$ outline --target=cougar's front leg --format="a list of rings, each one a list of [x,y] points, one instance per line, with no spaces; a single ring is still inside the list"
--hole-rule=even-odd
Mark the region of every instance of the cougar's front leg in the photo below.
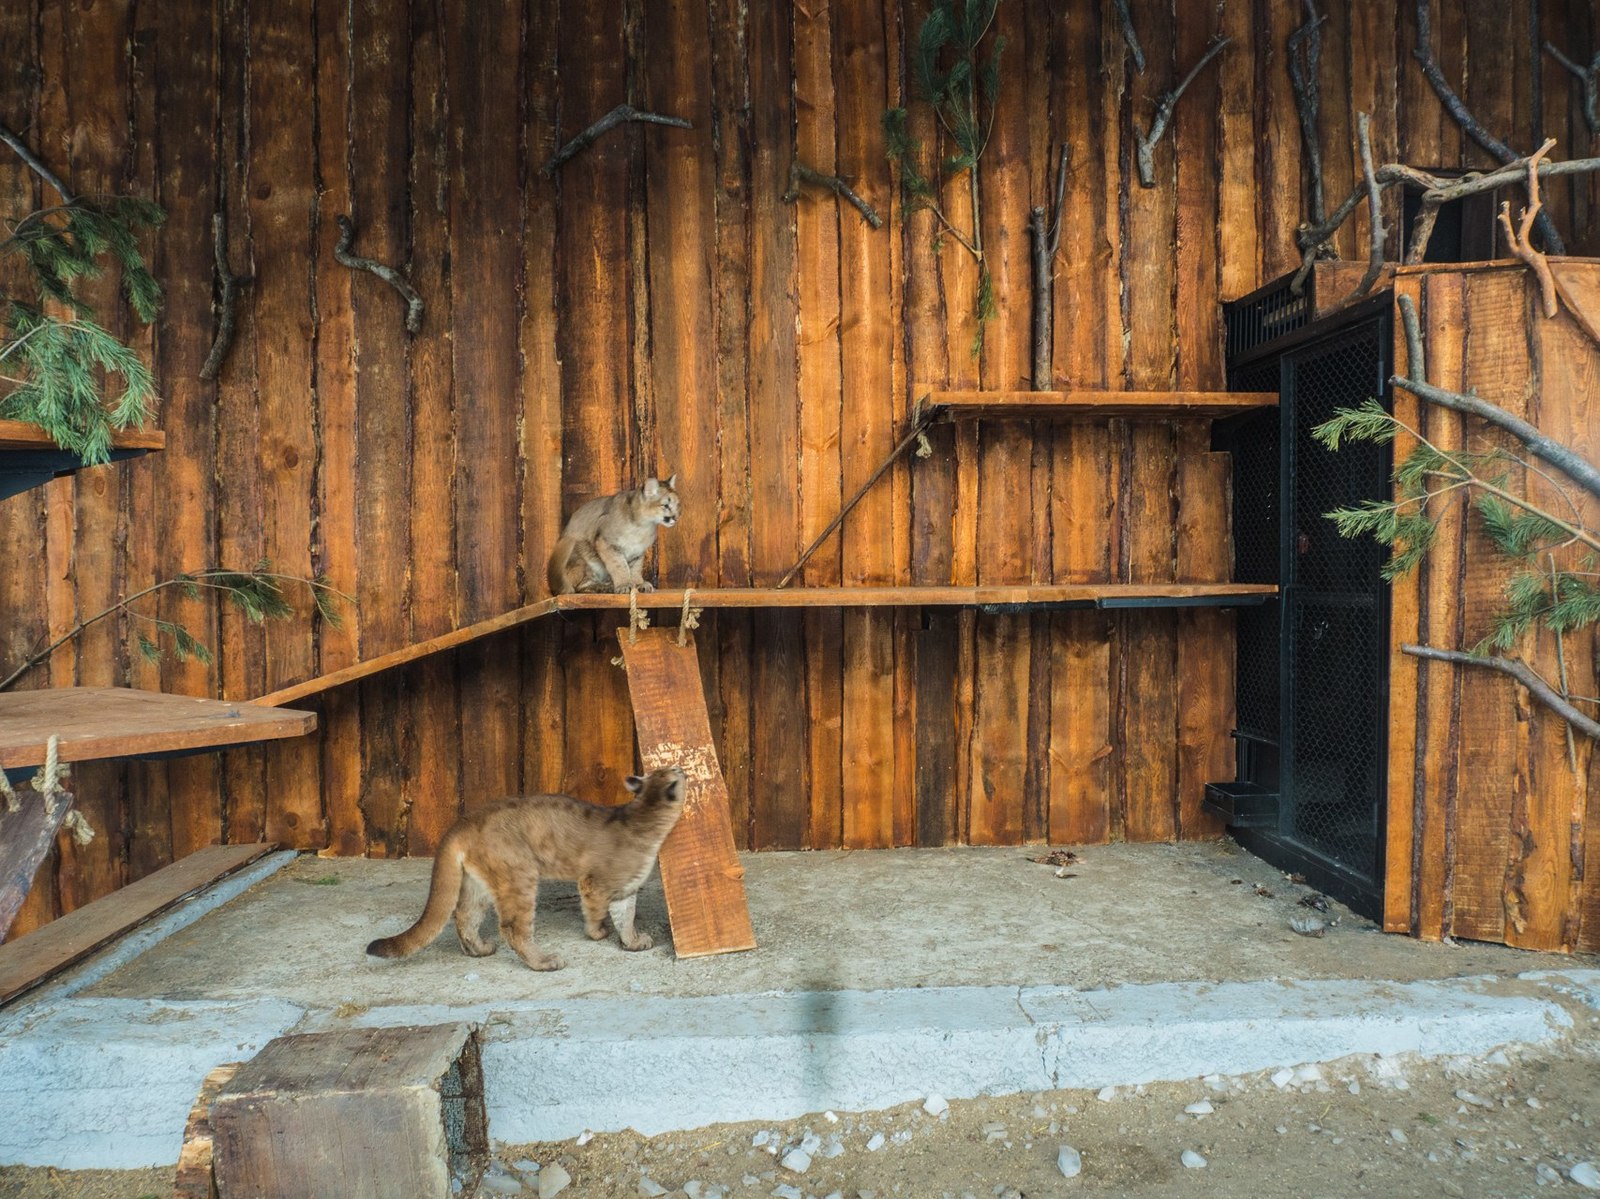
[[[653,945],[653,939],[647,934],[637,932],[635,927],[636,905],[636,893],[614,902],[611,906],[614,922],[618,930],[623,949],[635,951],[649,950]]]
[[[596,552],[600,557],[612,582],[612,590],[619,593],[626,592],[634,583],[634,574],[623,555],[613,546],[603,538],[597,537],[594,543]]]

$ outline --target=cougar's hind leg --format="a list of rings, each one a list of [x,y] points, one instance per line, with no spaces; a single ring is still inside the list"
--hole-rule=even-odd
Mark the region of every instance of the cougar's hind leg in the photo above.
[[[495,903],[500,916],[502,934],[505,940],[530,968],[539,971],[552,971],[562,969],[565,963],[558,955],[542,953],[538,948],[534,936],[539,881],[535,878],[523,879],[496,890]]]
[[[470,956],[479,957],[494,954],[496,945],[482,936],[481,929],[485,917],[492,903],[492,897],[488,887],[468,870],[464,873],[460,896],[454,915],[456,929],[463,951]]]

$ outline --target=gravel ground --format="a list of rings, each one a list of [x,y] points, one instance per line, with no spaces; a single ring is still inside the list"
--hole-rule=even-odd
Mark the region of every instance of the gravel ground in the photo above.
[[[502,1147],[482,1194],[539,1195],[539,1178],[558,1164],[572,1179],[559,1193],[577,1199],[634,1199],[641,1195],[864,1199],[1003,1199],[1087,1196],[1236,1196],[1258,1199],[1332,1199],[1343,1196],[1447,1196],[1468,1199],[1587,1193],[1582,1162],[1600,1166],[1600,1045],[1590,1028],[1581,1047],[1433,1061],[1354,1058],[1284,1076],[1284,1072],[1120,1089],[1114,1092],[1063,1091],[954,1102],[942,1116],[928,1115],[921,1101],[876,1113],[821,1113],[795,1121],[721,1125],[647,1139],[631,1134],[605,1134],[577,1143]],[[79,1173],[0,1167],[0,1195],[8,1199],[129,1199],[170,1193],[171,1170]],[[1063,1145],[1078,1152],[1082,1172],[1069,1180],[1057,1165]],[[803,1171],[784,1167],[805,1164],[789,1151],[810,1145],[810,1162]]]

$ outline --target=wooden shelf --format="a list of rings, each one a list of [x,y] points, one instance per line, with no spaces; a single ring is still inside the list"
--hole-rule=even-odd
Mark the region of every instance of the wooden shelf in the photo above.
[[[27,768],[43,764],[48,740],[54,734],[60,736],[59,753],[64,762],[152,755],[212,749],[304,735],[316,727],[316,713],[122,688],[67,687],[32,691],[0,693],[0,768]]]
[[[58,447],[44,431],[33,425],[13,420],[0,420],[0,501],[42,485],[55,478],[71,474],[87,467],[82,460]],[[126,430],[113,435],[110,460],[115,463],[165,448],[165,433],[152,430]]]
[[[1213,607],[1246,606],[1262,603],[1278,593],[1275,585],[1222,583],[1182,584],[1128,584],[1100,583],[1029,586],[931,586],[804,588],[728,588],[692,590],[689,606],[700,608],[980,607],[985,609]],[[286,704],[561,611],[629,609],[628,594],[594,593],[553,597],[266,695],[253,702],[260,704]],[[654,610],[682,608],[685,594],[682,589],[639,594],[638,607]]]
[[[930,404],[939,409],[939,419],[947,422],[997,418],[1024,419],[1096,420],[1116,418],[1133,419],[1211,419],[1278,405],[1278,394],[1267,392],[1130,391],[1080,390],[1040,392],[1024,391],[934,391],[924,392]]]

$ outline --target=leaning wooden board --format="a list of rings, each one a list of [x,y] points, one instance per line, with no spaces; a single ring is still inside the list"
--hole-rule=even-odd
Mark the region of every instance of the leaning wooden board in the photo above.
[[[755,949],[743,877],[733,838],[727,789],[712,739],[695,644],[691,636],[680,647],[675,630],[649,629],[633,634],[626,628],[618,629],[642,759],[647,770],[678,765],[689,778],[683,814],[661,849],[660,868],[676,954],[680,959]]]
[[[24,936],[0,946],[0,1005],[42,982],[183,899],[260,858],[274,848],[270,843],[207,847],[68,914]]]

